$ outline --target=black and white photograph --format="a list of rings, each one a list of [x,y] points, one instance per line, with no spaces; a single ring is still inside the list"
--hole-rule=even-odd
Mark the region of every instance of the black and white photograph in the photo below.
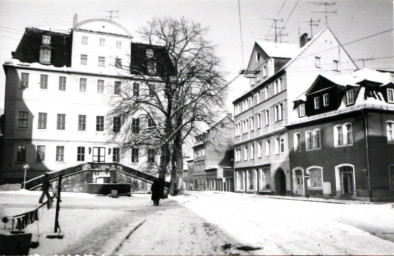
[[[0,0],[0,199],[0,255],[344,255],[394,255],[394,0]]]

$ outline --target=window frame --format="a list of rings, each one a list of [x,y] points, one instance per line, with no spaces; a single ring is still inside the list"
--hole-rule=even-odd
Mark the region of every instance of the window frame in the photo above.
[[[17,145],[16,150],[16,162],[26,162],[27,156],[27,145]]]
[[[317,56],[315,56],[315,68],[321,68],[321,57]]]
[[[47,129],[47,113],[41,112],[39,112],[38,115],[38,123],[37,128],[41,130]]]
[[[84,161],[85,161],[85,147],[83,146],[77,146],[77,162]]]
[[[293,142],[294,152],[301,152],[301,133],[299,132],[297,132],[293,134]]]
[[[86,93],[87,91],[87,78],[80,78],[79,91],[79,92]]]
[[[21,72],[21,77],[20,86],[18,87],[23,88],[28,88],[29,86],[29,73],[23,72]]]
[[[66,124],[66,114],[57,114],[57,122],[56,129],[59,130],[65,130]]]
[[[45,90],[49,89],[48,88],[48,75],[46,74],[40,74],[40,89]]]
[[[347,106],[351,105],[355,103],[354,93],[354,89],[350,89],[346,91],[346,106]]]
[[[131,150],[131,162],[134,163],[138,163],[139,161],[139,148],[135,147],[132,147]]]
[[[394,144],[394,121],[388,120],[390,121],[386,121],[386,133],[387,143],[390,144]]]
[[[56,146],[56,162],[64,162],[64,158],[65,148],[64,146]]]
[[[45,160],[46,150],[46,146],[44,145],[37,145],[36,150],[36,162],[44,162]]]
[[[20,129],[28,129],[29,127],[29,112],[27,111],[18,111],[18,124],[17,128]]]
[[[314,109],[316,110],[320,109],[320,97],[319,96],[315,96],[314,99]]]
[[[323,168],[319,166],[310,166],[310,167],[306,169],[306,173],[308,174],[310,178],[308,179],[307,180],[307,186],[309,190],[322,190],[323,188],[324,179],[323,174]],[[312,179],[311,170],[319,170],[320,172],[320,176],[321,178],[319,182],[321,183],[321,186],[312,186],[311,183]]]
[[[103,116],[96,116],[96,132],[100,132],[104,131],[104,125],[105,117]]]
[[[59,76],[59,91],[66,91],[67,79],[67,77],[63,76]]]
[[[390,103],[394,103],[394,89],[392,88],[387,88],[386,90],[387,98],[387,102]],[[391,92],[391,97],[389,97],[390,95]]]
[[[80,65],[87,65],[88,63],[88,55],[86,54],[81,54],[80,57]]]
[[[104,94],[104,88],[105,80],[101,79],[98,79],[97,82],[97,93],[100,94]]]
[[[105,57],[103,56],[98,56],[98,67],[105,67]]]
[[[329,95],[330,94],[326,93],[324,94],[323,95],[323,107],[328,107],[329,105]]]

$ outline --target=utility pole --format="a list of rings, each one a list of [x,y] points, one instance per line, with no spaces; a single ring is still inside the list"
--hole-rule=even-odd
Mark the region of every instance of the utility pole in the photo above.
[[[119,11],[117,10],[106,10],[104,11],[109,13],[109,16],[106,16],[107,19],[108,17],[111,21],[113,18],[120,18],[112,15],[114,14],[112,13],[119,13]]]
[[[277,17],[275,18],[268,18],[264,17],[263,19],[271,20],[275,23],[273,23],[274,29],[274,34],[275,32],[274,39],[275,43],[279,42],[278,41],[278,38],[282,38],[280,37],[285,36],[288,34],[282,34],[281,32],[284,28],[285,27],[280,27],[278,26],[278,22],[283,22],[283,19],[278,19]],[[280,32],[279,30],[280,28]]]
[[[314,25],[316,27],[319,25],[320,21],[320,19],[316,20],[313,20],[312,18],[308,21],[306,21],[310,27],[311,33],[311,39],[313,36],[313,29]]]
[[[312,2],[307,2],[307,3],[316,5],[320,6],[324,6],[324,11],[316,12],[311,12],[314,13],[324,13],[325,15],[325,25],[328,26],[328,14],[337,14],[337,11],[329,11],[328,8],[329,7],[336,5],[336,2],[322,1],[310,1]]]

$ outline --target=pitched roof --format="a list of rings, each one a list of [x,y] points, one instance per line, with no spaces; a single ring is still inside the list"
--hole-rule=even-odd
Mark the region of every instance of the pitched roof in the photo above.
[[[297,44],[277,43],[262,41],[256,41],[256,43],[267,55],[271,57],[284,58],[292,58],[297,55],[300,49],[298,45]]]

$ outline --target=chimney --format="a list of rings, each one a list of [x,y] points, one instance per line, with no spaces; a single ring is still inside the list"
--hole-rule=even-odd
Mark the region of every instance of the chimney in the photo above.
[[[300,48],[304,46],[309,40],[308,38],[308,34],[306,33],[305,33],[301,35],[300,40]]]
[[[74,14],[73,21],[73,28],[75,28],[77,23],[78,23],[78,14]]]

